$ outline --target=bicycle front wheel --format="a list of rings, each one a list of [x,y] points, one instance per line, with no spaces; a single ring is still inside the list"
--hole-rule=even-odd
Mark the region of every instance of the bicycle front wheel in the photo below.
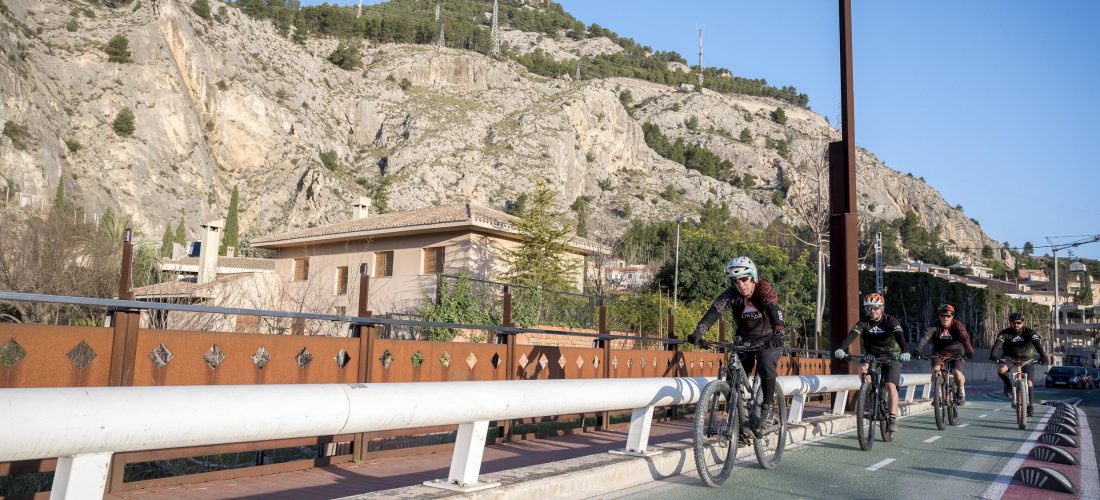
[[[759,464],[765,469],[773,469],[780,463],[785,446],[787,425],[785,398],[777,382],[771,403],[773,411],[769,422],[759,422],[766,430],[757,434],[754,443],[754,451]],[[754,401],[763,401],[762,390],[758,385]]]
[[[933,411],[937,428],[938,430],[946,430],[946,411],[945,390],[945,381],[941,373],[934,373],[932,378],[933,394]]]
[[[725,483],[733,469],[737,448],[735,440],[738,433],[738,420],[736,416],[738,395],[730,390],[729,384],[721,379],[709,383],[704,387],[694,414],[693,444],[697,470],[704,483],[716,488]]]
[[[1025,429],[1026,425],[1027,388],[1026,383],[1021,378],[1015,381],[1015,397],[1017,424],[1019,429]]]
[[[874,391],[871,383],[865,382],[861,386],[858,393],[856,404],[856,408],[857,438],[861,449],[865,451],[869,451],[873,448],[874,434],[873,404]]]

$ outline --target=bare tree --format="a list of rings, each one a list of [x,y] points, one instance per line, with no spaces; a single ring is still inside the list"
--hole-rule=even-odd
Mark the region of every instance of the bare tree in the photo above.
[[[803,176],[800,182],[796,182],[791,185],[788,214],[794,224],[787,226],[788,234],[806,246],[816,249],[817,265],[817,287],[815,299],[814,330],[816,339],[822,331],[822,322],[825,303],[825,281],[824,276],[828,251],[829,211],[828,191],[829,187],[829,170],[826,144],[819,140],[812,143],[811,163],[803,162],[798,173]]]

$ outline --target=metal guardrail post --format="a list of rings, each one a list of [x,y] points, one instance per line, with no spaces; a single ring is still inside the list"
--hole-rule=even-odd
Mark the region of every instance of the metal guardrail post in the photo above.
[[[141,316],[140,311],[124,310],[114,310],[110,313],[112,332],[112,347],[108,382],[108,386],[114,387],[131,386],[133,382],[138,330]],[[118,296],[120,300],[133,300],[134,296],[132,289],[133,245],[133,234],[131,228],[126,228],[123,236],[122,255]],[[108,454],[107,477],[105,492],[110,492],[123,483],[125,463],[112,459]],[[69,475],[59,461],[59,473],[63,476]],[[66,464],[72,465],[72,456]]]
[[[611,379],[611,347],[612,341],[609,339],[602,338],[597,341],[597,347],[602,347],[602,377],[606,379]],[[607,311],[602,296],[599,301],[598,318],[598,330],[600,335],[609,335],[609,328],[607,322]],[[597,428],[601,430],[607,430],[610,425],[610,412],[604,411],[599,414],[597,418]]]
[[[515,380],[517,364],[516,355],[516,338],[514,334],[502,333],[499,336],[505,345],[506,380]],[[503,304],[502,319],[503,326],[508,327],[514,326],[512,319],[513,306],[512,303],[512,296],[509,285],[505,285],[503,289]],[[511,419],[508,419],[503,422],[503,426],[501,434],[505,441],[511,441],[513,423]]]
[[[357,383],[369,383],[373,375],[373,362],[374,345],[377,338],[377,327],[372,326],[360,325],[357,334],[359,338],[357,374]],[[358,298],[358,307],[357,316],[362,317],[369,317],[373,314],[369,309],[369,292],[370,278],[365,269],[361,274]],[[366,456],[367,438],[366,433],[356,433],[353,442],[353,461],[362,462]]]

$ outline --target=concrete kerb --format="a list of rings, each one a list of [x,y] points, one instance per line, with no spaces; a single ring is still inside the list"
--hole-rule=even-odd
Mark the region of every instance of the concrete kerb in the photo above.
[[[618,454],[603,453],[557,462],[480,475],[482,482],[501,483],[500,487],[469,494],[461,494],[420,485],[350,496],[343,500],[386,498],[565,498],[592,497],[691,472],[696,470],[691,439],[673,442],[649,445],[650,450],[661,452],[648,457],[635,457]],[[788,447],[848,431],[855,427],[855,414],[835,415],[829,414],[788,424]],[[910,403],[900,402],[901,419],[931,410],[931,400],[921,400]],[[739,460],[753,457],[753,447],[739,448],[737,456]]]

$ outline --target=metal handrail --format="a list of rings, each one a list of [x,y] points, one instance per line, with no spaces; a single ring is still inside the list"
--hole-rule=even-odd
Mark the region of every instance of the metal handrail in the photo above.
[[[14,292],[0,292],[0,301],[41,302],[96,307],[103,307],[110,311],[143,310],[176,311],[231,315],[245,315],[301,319],[348,323],[350,327],[384,325],[479,330],[496,332],[508,335],[523,333],[551,334],[591,338],[598,340],[629,340],[645,342],[656,342],[672,345],[688,344],[687,340],[658,337],[643,337],[622,335],[578,332],[565,330],[532,328],[497,325],[482,325],[387,318],[371,316],[353,316],[305,312],[283,311],[184,304],[174,304],[134,300],[113,299]],[[818,354],[824,352],[803,349],[791,348],[784,351],[788,353],[803,353]]]

